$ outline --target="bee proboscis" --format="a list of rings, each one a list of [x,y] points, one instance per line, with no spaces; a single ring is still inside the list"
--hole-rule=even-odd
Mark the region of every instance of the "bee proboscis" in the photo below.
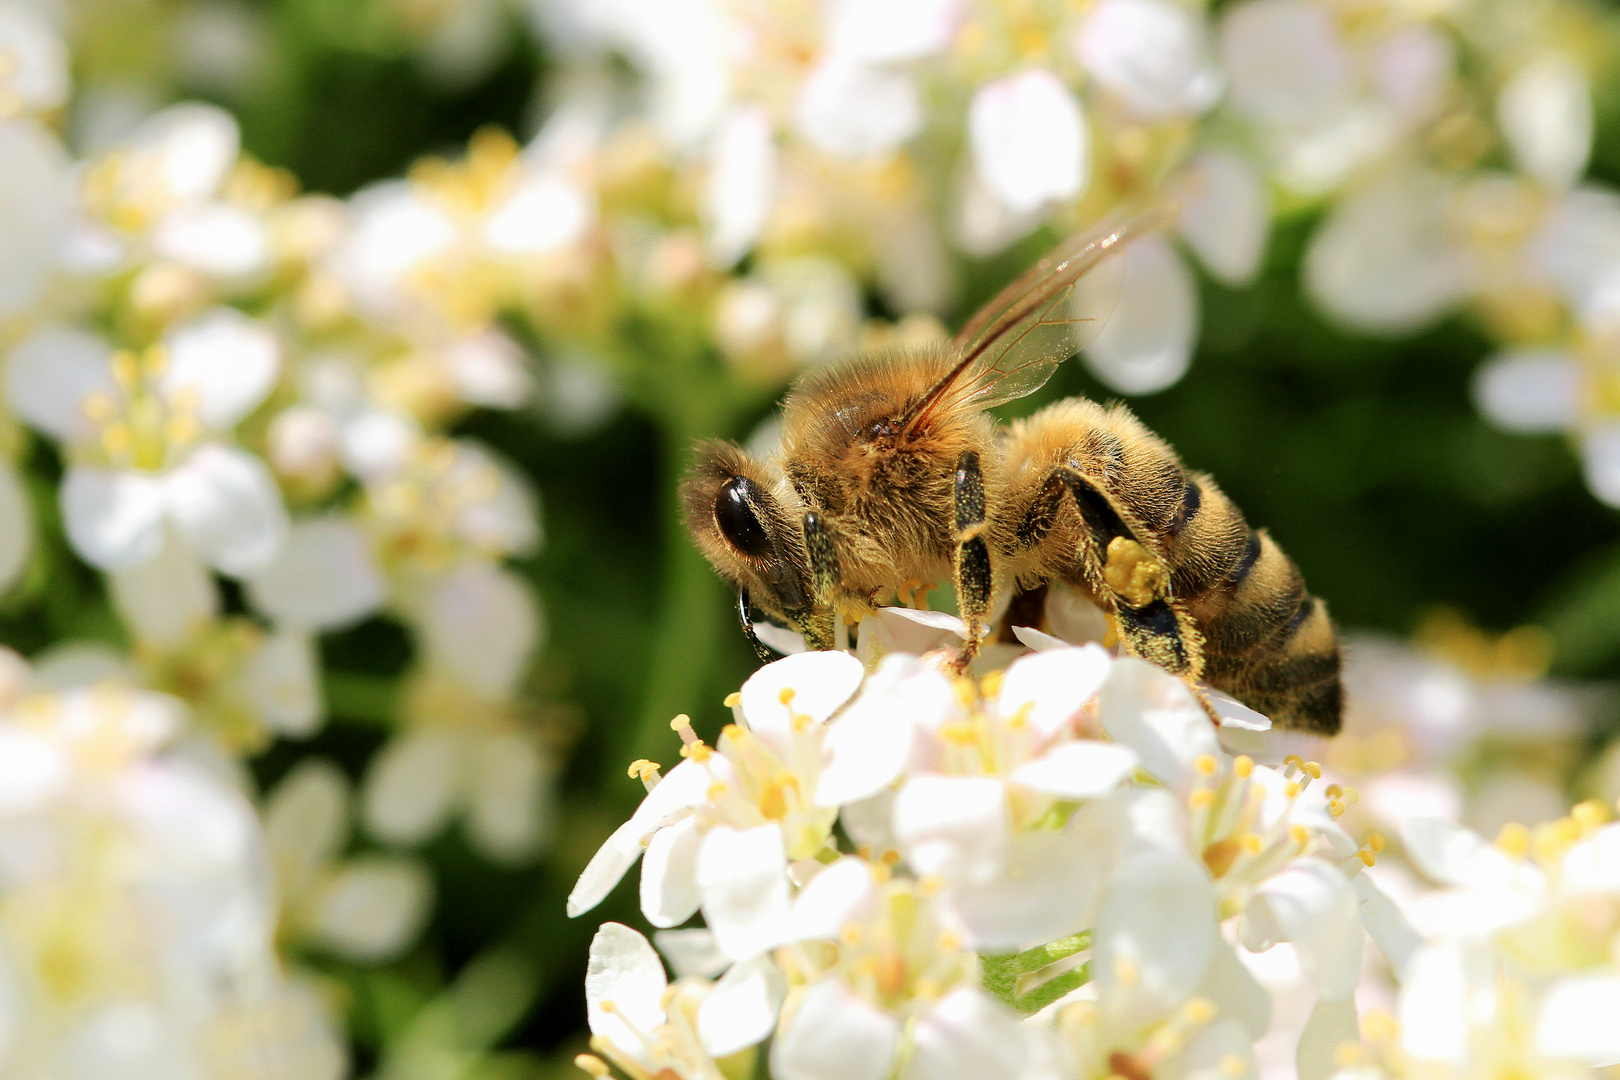
[[[799,632],[814,650],[834,647],[836,619],[860,613],[915,582],[951,580],[969,633],[958,662],[966,665],[991,629],[986,620],[998,596],[1025,614],[1053,582],[1079,589],[1112,617],[1124,649],[1191,681],[1203,680],[1285,725],[1331,734],[1340,728],[1342,696],[1337,638],[1323,602],[1307,593],[1300,572],[1265,531],[1252,529],[1208,475],[1186,471],[1174,451],[1123,407],[1066,398],[1002,429],[984,410],[1031,393],[1102,330],[1110,305],[1100,281],[1119,267],[1123,247],[1166,217],[1159,208],[1120,224],[1104,224],[1070,237],[983,307],[947,345],[862,354],[804,376],[785,398],[779,451],[762,462],[728,441],[702,442],[681,492],[685,518],[700,548],[738,593],[743,626],[763,659],[771,658],[752,628],[751,607]]]

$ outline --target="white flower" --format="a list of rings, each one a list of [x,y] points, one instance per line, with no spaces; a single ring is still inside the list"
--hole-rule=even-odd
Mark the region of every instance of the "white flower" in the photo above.
[[[1303,0],[1246,0],[1223,10],[1220,29],[1220,56],[1229,81],[1229,98],[1237,109],[1278,127],[1301,127],[1315,122],[1344,101],[1351,88],[1352,62],[1328,7]]]
[[[0,56],[6,60],[0,78],[0,115],[12,116],[20,112],[40,113],[60,107],[67,98],[70,86],[67,52],[56,32],[37,9],[19,2],[6,2],[0,9]]]
[[[1232,149],[1216,146],[1202,151],[1188,163],[1177,194],[1182,210],[1177,220],[1177,229],[1209,272],[1224,284],[1235,287],[1249,284],[1259,272],[1270,227],[1271,205],[1263,177],[1248,158]]]
[[[377,611],[385,598],[385,584],[371,554],[365,534],[357,523],[343,515],[330,515],[294,522],[279,556],[247,581],[255,607],[283,624],[314,630],[336,629],[350,625]]]
[[[1583,374],[1575,357],[1561,350],[1521,348],[1504,350],[1489,358],[1475,373],[1471,386],[1474,404],[1486,418],[1506,430],[1526,433],[1565,430],[1575,425],[1581,415]]]
[[[349,840],[350,785],[338,768],[321,758],[305,758],[277,785],[264,806],[265,831],[283,900],[282,920],[291,934],[350,959],[371,962],[389,959],[408,948],[420,931],[431,905],[432,882],[424,866],[409,857],[377,854],[341,859]]]
[[[1552,188],[1563,189],[1572,186],[1584,172],[1591,148],[1594,124],[1590,90],[1584,75],[1569,57],[1554,53],[1534,59],[1514,73],[1502,87],[1497,102],[1498,122],[1519,166],[1530,175]]]
[[[143,356],[114,352],[84,331],[56,328],[39,329],[7,356],[3,383],[11,406],[33,426],[70,444],[83,460],[70,466],[60,494],[69,541],[87,561],[108,570],[134,567],[157,555],[171,526],[191,550],[219,571],[237,576],[262,568],[276,555],[287,528],[286,514],[270,474],[259,459],[217,440],[261,402],[271,388],[279,368],[279,347],[269,330],[237,311],[219,308],[173,330],[161,346]]]
[[[765,223],[776,196],[776,149],[768,115],[761,107],[737,112],[719,133],[710,166],[705,203],[706,213],[711,224],[708,242],[711,261],[718,267],[728,268],[736,263],[753,245]]]
[[[26,310],[40,299],[49,276],[60,257],[68,221],[67,193],[70,188],[67,156],[52,135],[34,123],[17,120],[0,120],[0,232],[9,254],[0,264],[0,316],[10,317]]]
[[[1013,214],[1027,213],[1081,193],[1090,168],[1088,124],[1073,93],[1050,70],[1034,69],[985,84],[975,93],[968,113],[968,133],[976,175],[989,193]]]
[[[1132,112],[1147,119],[1196,114],[1212,105],[1221,87],[1221,77],[1209,55],[1208,36],[1200,13],[1167,0],[1103,0],[1088,11],[1075,38],[1075,50],[1081,62],[1099,84],[1120,97]]]
[[[1189,366],[1197,335],[1199,316],[1197,286],[1184,261],[1162,236],[1152,235],[1133,243],[1125,254],[1124,276],[1118,304],[1097,338],[1084,351],[1088,365],[1107,385],[1123,393],[1142,394],[1164,389],[1179,380]]]
[[[920,129],[924,118],[921,96],[914,80],[904,73],[871,66],[832,52],[807,77],[801,89],[795,113],[798,130],[811,145],[826,152],[848,158],[864,158],[882,155],[902,145]]]

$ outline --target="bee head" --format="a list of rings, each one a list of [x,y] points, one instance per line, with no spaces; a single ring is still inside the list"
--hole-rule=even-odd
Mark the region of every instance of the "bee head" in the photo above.
[[[749,602],[786,625],[802,631],[814,643],[819,636],[812,629],[826,621],[816,610],[803,531],[784,505],[767,470],[733,443],[708,440],[697,445],[692,466],[680,489],[683,517],[699,548],[725,579],[746,595]]]

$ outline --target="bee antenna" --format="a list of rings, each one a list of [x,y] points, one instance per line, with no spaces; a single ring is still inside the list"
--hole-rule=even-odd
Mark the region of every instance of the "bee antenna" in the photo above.
[[[748,640],[762,663],[773,663],[779,656],[758,638],[750,613],[750,599],[747,587],[739,587],[738,598],[738,612],[742,628]]]

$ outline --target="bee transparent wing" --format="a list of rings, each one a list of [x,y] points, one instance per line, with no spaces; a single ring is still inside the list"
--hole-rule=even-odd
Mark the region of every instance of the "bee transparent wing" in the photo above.
[[[952,341],[962,350],[960,362],[912,409],[906,425],[914,428],[942,410],[987,408],[1025,396],[1044,384],[1060,364],[1097,338],[1117,302],[1123,275],[1123,246],[1166,221],[1175,208],[1167,202],[1121,222],[1117,218],[1071,235],[979,310]]]

